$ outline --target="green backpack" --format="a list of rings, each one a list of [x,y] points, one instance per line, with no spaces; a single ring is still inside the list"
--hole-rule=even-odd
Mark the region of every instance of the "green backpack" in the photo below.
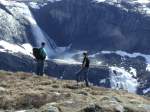
[[[40,60],[45,60],[46,58],[46,54],[43,48],[39,48],[39,52],[41,52],[39,54]]]
[[[46,58],[46,54],[44,50],[42,49],[44,48],[33,48],[33,53],[34,57],[38,60],[45,60]]]

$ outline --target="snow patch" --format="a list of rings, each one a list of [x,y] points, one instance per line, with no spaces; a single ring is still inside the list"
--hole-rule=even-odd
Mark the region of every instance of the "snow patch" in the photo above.
[[[40,9],[40,7],[37,3],[33,2],[30,2],[29,5],[30,7],[36,9]]]
[[[150,1],[148,0],[133,0],[133,2],[138,3],[145,4],[146,3],[150,3]]]
[[[111,5],[114,5],[122,9],[127,11],[131,9],[128,9],[121,4],[123,2],[128,3],[126,4],[131,4],[133,7],[133,9],[135,12],[138,11],[146,15],[150,15],[150,9],[149,5],[150,1],[148,0],[94,0],[92,1],[99,2],[103,2],[107,3]]]
[[[135,68],[131,67],[130,66],[130,71],[129,72],[131,73],[133,77],[137,77],[137,70]]]
[[[146,71],[150,72],[150,64],[147,64]]]
[[[28,43],[21,45],[12,44],[3,40],[1,40],[0,43],[0,52],[16,53],[23,53],[21,54],[27,55],[33,57],[32,52],[32,46]]]
[[[150,55],[148,55],[140,53],[129,53],[122,51],[118,50],[120,51],[101,51],[102,54],[110,54],[114,53],[123,57],[128,56],[126,57],[135,58],[140,56],[144,58],[145,58],[147,66],[146,69],[148,71],[150,71]]]

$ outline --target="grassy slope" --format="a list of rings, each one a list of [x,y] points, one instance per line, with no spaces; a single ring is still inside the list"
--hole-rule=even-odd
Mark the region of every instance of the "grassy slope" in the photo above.
[[[115,112],[120,109],[124,108],[125,112],[150,112],[149,107],[150,109],[150,100],[149,98],[145,98],[140,96],[128,93],[125,91],[118,91],[110,89],[102,88],[98,87],[94,87],[86,88],[82,83],[78,88],[76,85],[75,81],[69,81],[65,80],[65,81],[58,80],[54,78],[49,77],[45,77],[33,76],[32,74],[24,73],[18,73],[0,72],[0,108],[3,109],[11,110],[28,109],[35,108],[40,112],[41,112],[40,109],[45,108],[47,108],[43,106],[46,104],[51,105],[58,107],[61,112],[88,112],[89,107],[93,106],[94,104],[94,108],[99,109],[103,112]]]

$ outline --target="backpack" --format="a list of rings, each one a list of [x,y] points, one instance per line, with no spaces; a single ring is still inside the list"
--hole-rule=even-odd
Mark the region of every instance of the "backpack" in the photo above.
[[[90,61],[87,57],[86,60],[86,65],[84,66],[89,67]]]
[[[39,56],[41,60],[45,60],[46,58],[46,54],[43,48],[39,48]]]
[[[83,63],[85,63],[84,67],[89,67],[90,61],[88,58],[84,58]]]
[[[45,51],[41,48],[33,48],[33,53],[34,57],[38,60],[45,60],[46,56],[46,55]]]

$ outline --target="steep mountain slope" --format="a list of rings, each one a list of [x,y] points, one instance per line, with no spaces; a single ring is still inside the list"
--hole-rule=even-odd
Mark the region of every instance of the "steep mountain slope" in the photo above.
[[[19,45],[18,47],[20,50],[19,46],[23,47],[25,50],[24,45],[24,44],[28,45],[27,52],[31,52],[32,48],[31,45],[35,47],[39,47],[42,41],[46,43],[46,47],[47,53],[49,57],[58,53],[65,51],[65,48],[59,48],[51,38],[39,27],[33,15],[25,1],[17,1],[19,2],[13,1],[2,0],[0,1],[1,17],[1,34],[0,39],[3,40],[4,40],[10,43]],[[4,42],[2,43],[1,41],[1,47],[5,46],[5,48],[3,49],[8,49],[9,52],[9,48],[7,48]],[[2,50],[4,51],[6,50]],[[15,53],[15,50],[14,51]]]
[[[149,33],[150,21],[149,17],[143,14],[138,11],[128,8],[124,8],[123,5],[120,7],[103,2],[98,3],[91,0],[63,0],[58,2],[51,2],[47,5],[38,10],[33,10],[35,17],[39,24],[41,28],[47,32],[55,40],[58,45],[62,46],[72,44],[73,49],[80,49],[80,50],[84,49],[88,50],[92,52],[102,50],[121,50],[129,52],[140,52],[145,54],[149,53]],[[134,8],[135,7],[131,5]]]
[[[83,84],[80,84],[80,86],[76,86],[76,84],[74,81],[70,81],[64,80],[65,81],[54,79],[56,78],[33,76],[31,74],[21,73],[16,73],[0,72],[0,93],[1,91],[0,98],[1,99],[0,106],[1,112],[9,111],[18,112],[20,112],[15,110],[21,110],[24,112],[96,112],[149,112],[150,110],[150,102],[149,98],[145,97],[145,98],[140,96],[128,93],[125,91],[117,91],[109,89],[102,88],[96,87],[91,86],[90,88],[86,88]]]
[[[123,2],[109,1],[97,2],[93,0],[73,0],[41,1],[15,0],[11,1],[5,0],[0,0],[0,11],[1,19],[0,23],[2,27],[0,27],[1,32],[0,33],[1,37],[0,44],[0,69],[14,71],[35,72],[36,63],[32,55],[32,46],[39,46],[41,41],[45,41],[47,44],[46,49],[50,58],[54,54],[59,54],[52,60],[48,60],[45,72],[50,75],[63,79],[74,80],[76,73],[80,68],[80,65],[82,61],[82,53],[85,49],[89,51],[89,57],[91,61],[91,66],[89,74],[89,80],[94,85],[109,87],[116,89],[121,89],[140,94],[150,94],[150,72],[149,49],[150,21],[148,13],[143,13],[140,8],[137,9],[136,3],[132,1]],[[128,52],[141,52],[132,54]],[[68,51],[68,50],[71,46],[73,48]],[[66,46],[70,45],[66,50]],[[148,9],[148,4],[145,5]],[[110,50],[108,51],[101,51],[102,50]],[[63,52],[67,50],[67,52]],[[57,47],[62,46],[64,47]]]

